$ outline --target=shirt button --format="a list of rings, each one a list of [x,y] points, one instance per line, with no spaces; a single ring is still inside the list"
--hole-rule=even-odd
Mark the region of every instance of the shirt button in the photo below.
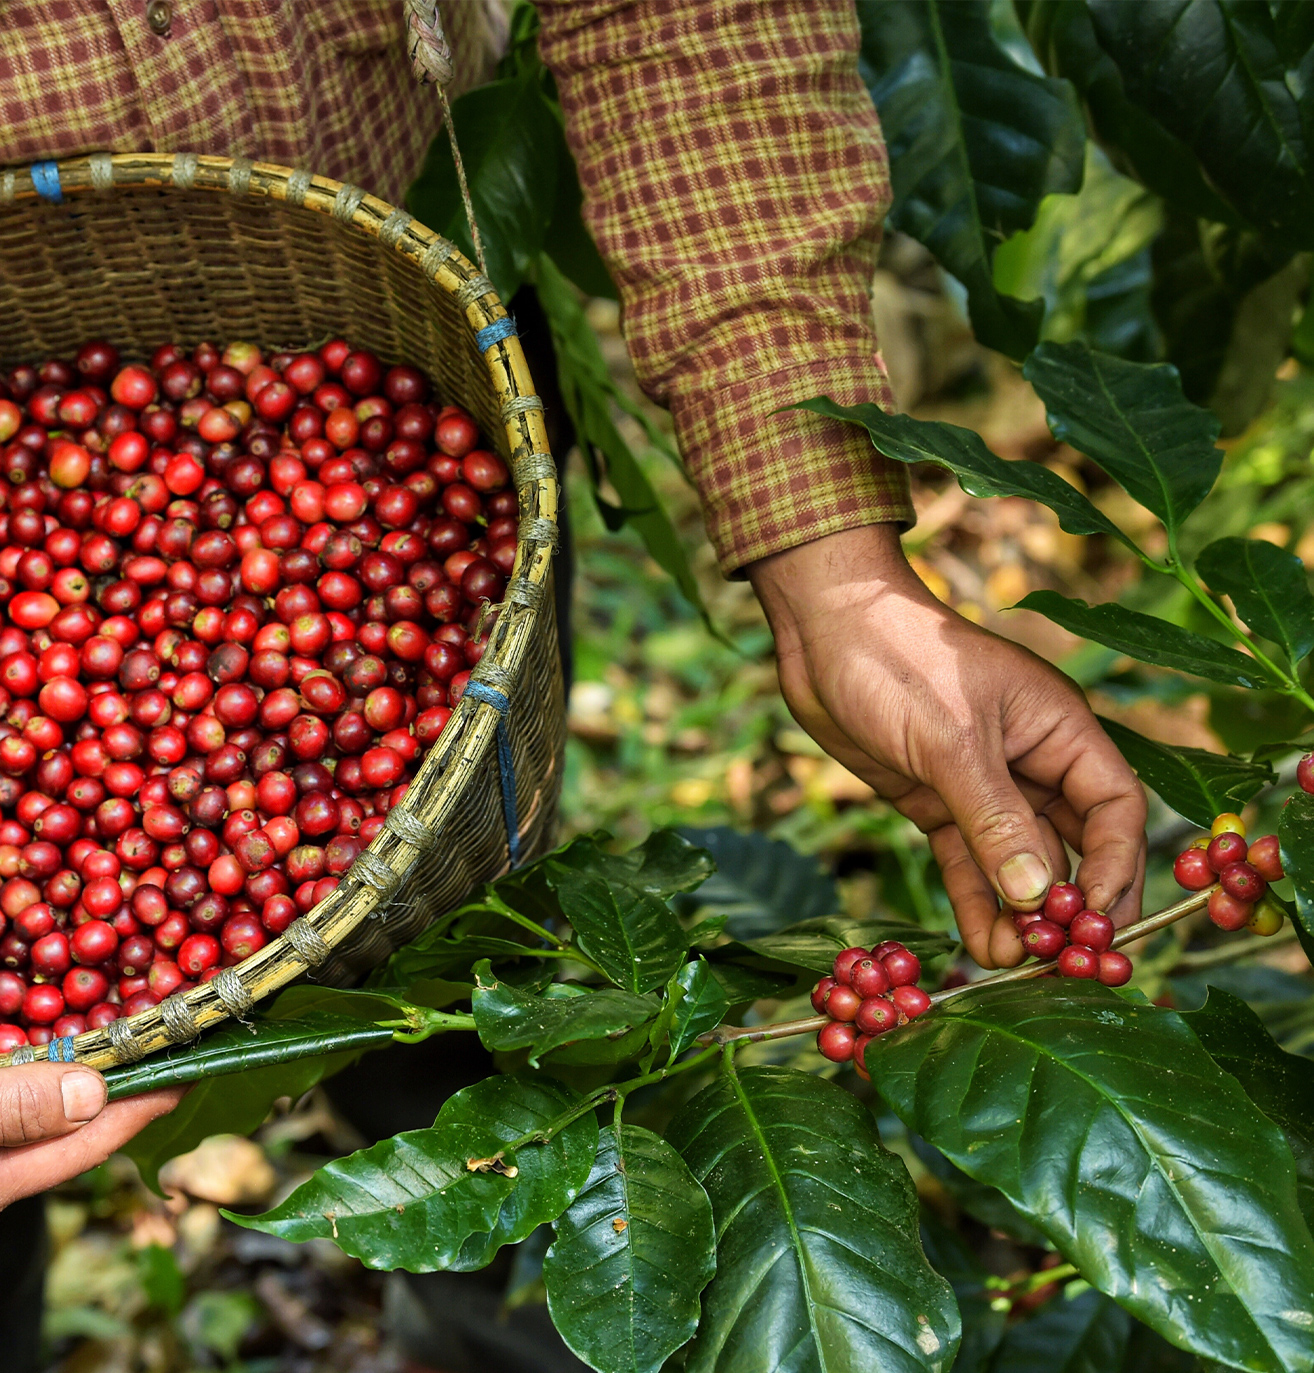
[[[171,27],[173,8],[171,0],[148,0],[146,8],[146,17],[148,25],[153,33],[160,37],[168,36]]]

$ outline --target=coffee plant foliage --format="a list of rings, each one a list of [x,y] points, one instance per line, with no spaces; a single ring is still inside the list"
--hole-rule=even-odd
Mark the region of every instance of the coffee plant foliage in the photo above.
[[[1194,1012],[1180,1013],[1131,991],[1071,979],[981,984],[869,1043],[870,1089],[812,1052],[810,1038],[752,1045],[726,1029],[805,1014],[807,989],[853,946],[898,940],[918,955],[934,984],[951,966],[955,943],[928,919],[851,918],[825,872],[786,846],[728,832],[658,832],[622,853],[606,834],[576,840],[471,894],[353,991],[288,989],[256,1015],[254,1039],[244,1025],[109,1076],[116,1096],[168,1081],[195,1081],[174,1115],[155,1122],[129,1146],[152,1183],[166,1160],[220,1129],[252,1130],[279,1097],[294,1096],[383,1043],[471,1031],[494,1056],[497,1073],[453,1094],[430,1126],[327,1163],[266,1214],[230,1219],[293,1241],[328,1240],[373,1269],[472,1271],[549,1226],[552,1242],[541,1265],[548,1311],[569,1348],[598,1373],[1311,1373],[1314,1370],[1314,1066],[1279,1044],[1270,1004],[1215,988]],[[884,120],[895,194],[892,224],[923,242],[962,287],[980,339],[1023,363],[1056,438],[1080,452],[1159,521],[1161,538],[1147,542],[1039,462],[1005,461],[977,433],[818,397],[803,403],[862,428],[884,456],[949,470],[975,496],[1024,496],[1051,509],[1061,528],[1123,547],[1143,568],[1143,580],[1173,589],[1173,614],[1034,591],[1023,603],[1114,654],[1143,662],[1157,680],[1278,704],[1295,726],[1280,742],[1221,755],[1152,740],[1109,721],[1109,733],[1148,787],[1189,823],[1239,809],[1278,780],[1275,767],[1308,747],[1314,597],[1294,552],[1233,537],[1212,537],[1206,500],[1216,487],[1223,422],[1233,425],[1258,390],[1219,399],[1229,348],[1286,349],[1293,304],[1274,309],[1263,348],[1243,336],[1241,307],[1285,272],[1296,282],[1311,226],[1304,133],[1308,20],[1297,5],[1024,0],[859,0],[864,74]],[[578,293],[615,295],[580,219],[578,183],[528,5],[513,20],[511,51],[497,82],[455,102],[491,274],[507,299],[531,283],[546,313],[558,355],[558,381],[606,519],[633,523],[663,567],[696,598],[686,554],[615,421],[619,405]],[[1306,950],[1314,950],[1314,794],[1296,794],[1281,813],[1284,898]],[[906,1158],[963,1214],[1048,1258],[1019,1285],[997,1279],[939,1209],[920,1205]],[[413,211],[466,242],[444,139],[410,194]],[[1208,329],[1165,304],[1164,289],[1207,303]],[[1084,215],[1091,249],[1074,257],[1067,232]],[[1050,1271],[1061,1293],[1036,1305]]]

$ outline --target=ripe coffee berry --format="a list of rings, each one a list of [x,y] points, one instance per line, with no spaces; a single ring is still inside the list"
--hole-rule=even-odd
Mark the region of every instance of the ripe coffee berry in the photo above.
[[[1080,889],[1070,882],[1060,882],[1051,886],[1043,907],[1044,918],[1066,929],[1075,915],[1085,908],[1085,899]]]
[[[853,1021],[863,998],[851,987],[840,984],[836,986],[826,995],[824,1003],[824,1013],[839,1021]]]
[[[1253,903],[1265,894],[1267,885],[1256,869],[1247,862],[1240,861],[1231,863],[1223,868],[1219,875],[1220,885],[1224,891],[1240,900]]]
[[[1189,891],[1199,891],[1213,885],[1217,879],[1217,875],[1210,864],[1205,851],[1197,848],[1189,848],[1180,854],[1175,861],[1173,870],[1175,879],[1179,885]]]
[[[1133,970],[1131,960],[1120,952],[1111,950],[1100,954],[1097,977],[1104,986],[1115,987],[1123,985],[1130,980]]]
[[[1115,931],[1112,920],[1106,915],[1100,912],[1086,910],[1080,913],[1074,918],[1068,932],[1071,943],[1091,949],[1099,954],[1110,948]]]
[[[487,556],[499,539],[513,547],[519,506],[504,461],[484,448],[472,417],[446,406],[442,444],[423,375],[336,340],[317,353],[266,358],[254,344],[160,346],[147,364],[122,361],[109,344],[88,343],[74,365],[56,360],[0,378],[0,737],[0,957],[14,987],[0,986],[0,1028],[48,1036],[56,1024],[76,1033],[145,1007],[252,954],[330,892],[402,796],[482,651],[467,630],[501,592],[505,568]]]
[[[861,960],[869,956],[868,950],[854,947],[843,950],[835,959],[832,968],[832,975],[836,982],[851,986],[853,968]]]
[[[1205,852],[1210,866],[1215,873],[1221,873],[1228,865],[1245,860],[1248,849],[1244,836],[1233,831],[1224,830],[1211,840]]]
[[[1279,841],[1277,835],[1267,835],[1257,839],[1250,845],[1245,859],[1267,883],[1281,881],[1286,875],[1281,861]]]
[[[1307,754],[1298,762],[1296,775],[1299,786],[1306,792],[1314,793],[1314,754]]]
[[[1076,945],[1069,945],[1058,954],[1058,970],[1061,976],[1088,979],[1098,978],[1100,955],[1088,948]]]
[[[1254,907],[1252,903],[1240,899],[1220,887],[1210,894],[1207,908],[1210,919],[1216,926],[1226,931],[1237,931],[1247,924],[1252,915]]]
[[[1043,918],[1028,924],[1022,932],[1022,944],[1028,953],[1041,960],[1047,960],[1057,957],[1059,951],[1067,945],[1067,935],[1063,928],[1051,921]]]
[[[817,1045],[822,1055],[831,1061],[839,1063],[850,1061],[853,1055],[854,1045],[858,1038],[858,1033],[852,1024],[833,1021],[818,1032]]]
[[[855,964],[852,971],[852,987],[863,999],[881,995],[888,991],[891,985],[889,976],[883,964],[867,956]]]

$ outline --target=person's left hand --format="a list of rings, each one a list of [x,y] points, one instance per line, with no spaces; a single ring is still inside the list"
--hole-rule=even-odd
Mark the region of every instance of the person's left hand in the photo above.
[[[107,1104],[107,1088],[103,1076],[80,1064],[35,1063],[0,1069],[0,1208],[81,1174],[101,1163],[156,1118],[174,1109],[187,1088],[163,1089]]]

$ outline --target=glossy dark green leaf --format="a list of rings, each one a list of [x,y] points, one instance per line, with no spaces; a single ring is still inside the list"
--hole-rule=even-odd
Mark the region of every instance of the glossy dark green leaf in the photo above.
[[[1213,445],[1220,429],[1215,416],[1185,400],[1179,376],[1172,366],[1136,363],[1095,352],[1080,342],[1061,344],[1042,343],[1027,360],[1022,371],[1046,406],[1048,422],[1055,437],[1090,457],[1141,504],[1161,519],[1173,540],[1183,521],[1207,495],[1218,474],[1223,454]]]
[[[1314,94],[1309,85],[1310,32],[1300,13],[1304,6],[1252,4],[1245,0],[1165,0],[1152,4],[1123,4],[1115,0],[1088,0],[1097,41],[1119,70],[1127,97],[1192,150],[1212,185],[1251,223],[1292,251],[1314,247]]]
[[[1144,783],[1183,817],[1202,827],[1208,827],[1219,813],[1238,810],[1276,777],[1270,766],[1234,756],[1154,741],[1115,721],[1100,716],[1100,723]]]
[[[1235,213],[1207,181],[1193,152],[1184,142],[1170,133],[1141,106],[1128,99],[1118,68],[1099,43],[1085,0],[1016,0],[1016,6],[1036,56],[1050,75],[1068,79],[1079,94],[1098,139],[1119,168],[1168,201],[1196,216],[1222,222],[1233,218]]]
[[[432,1128],[406,1132],[323,1166],[278,1206],[258,1217],[229,1216],[235,1223],[294,1241],[328,1237],[369,1268],[429,1272],[454,1266],[476,1267],[471,1258],[482,1253],[485,1263],[501,1244],[521,1237],[568,1205],[587,1175],[597,1128],[590,1115],[563,1126],[547,1143],[527,1143],[515,1150],[509,1144],[534,1131],[545,1131],[570,1112],[577,1098],[549,1080],[508,1077],[486,1079],[448,1098]]]
[[[1007,461],[992,453],[975,431],[938,421],[922,421],[906,415],[888,414],[872,403],[844,407],[824,396],[802,402],[797,408],[863,426],[882,455],[909,464],[929,462],[952,470],[963,490],[976,497],[1017,496],[1041,502],[1055,512],[1063,530],[1078,535],[1102,534],[1117,539],[1139,556],[1144,556],[1138,546],[1071,484],[1041,464],[1025,460]]]
[[[576,1041],[614,1038],[653,1019],[660,1009],[656,999],[609,988],[572,995],[559,994],[536,996],[495,978],[486,960],[476,965],[476,984],[472,999],[473,1013],[480,1039],[491,1050],[531,1049],[530,1064],[554,1049]]]
[[[947,1159],[944,1154],[915,1134],[910,1136],[910,1143],[918,1159],[951,1196],[959,1209],[990,1230],[999,1232],[1026,1246],[1044,1248],[1047,1242],[1043,1233],[1021,1215],[1009,1199],[996,1188],[969,1176]]]
[[[539,1226],[553,1221],[574,1201],[589,1174],[599,1138],[596,1115],[591,1109],[564,1126],[545,1144],[519,1148],[514,1155],[517,1174],[514,1187],[504,1200],[490,1233],[471,1234],[450,1267],[463,1272],[487,1266],[502,1246],[522,1242]],[[554,1121],[576,1104],[572,1094],[545,1077],[492,1076],[454,1095],[441,1109],[437,1124],[465,1125],[475,1133],[489,1127],[506,1146]]]
[[[578,842],[548,863],[546,873],[581,949],[600,966],[618,986],[638,994],[662,987],[683,963],[690,942],[665,897],[702,882],[711,870],[710,857],[671,831],[657,831],[643,844],[621,855],[607,853],[592,842]]]
[[[1298,662],[1314,650],[1314,600],[1302,559],[1262,539],[1222,538],[1208,545],[1196,559],[1196,570],[1214,593],[1230,596],[1241,620],[1256,633],[1282,645],[1293,662]]]
[[[1257,1107],[1283,1130],[1295,1158],[1301,1207],[1307,1223],[1314,1224],[1314,1065],[1309,1058],[1288,1053],[1276,1043],[1254,1010],[1238,997],[1212,986],[1202,1008],[1182,1015],[1213,1060],[1236,1079]]]
[[[711,962],[712,974],[725,993],[732,1007],[741,1006],[759,999],[788,995],[796,980],[794,976],[756,967],[749,967],[731,962]]]
[[[1043,306],[998,295],[992,283],[991,262],[996,245],[1012,232],[1029,227],[1044,195],[1075,192],[1081,183],[1085,134],[1074,92],[1068,82],[1046,78],[1020,66],[995,39],[986,0],[858,0],[862,34],[861,69],[879,112],[888,150],[894,201],[891,224],[922,242],[965,287],[974,330],[979,341],[1020,359],[1037,340]]]
[[[890,939],[897,939],[921,958],[930,958],[949,952],[954,946],[954,940],[941,932],[924,929],[905,921],[889,919],[861,920],[846,916],[838,915],[807,920],[773,934],[742,942],[744,946],[763,957],[816,972],[828,971],[836,955],[846,948],[859,946],[869,948]]]
[[[1215,1065],[1176,1013],[1128,1001],[1096,983],[998,986],[965,994],[871,1045],[865,1062],[881,1095],[903,1120],[969,1174],[997,1186],[1095,1286],[1178,1345],[1233,1367],[1260,1373],[1292,1373],[1310,1368],[1314,1314],[1314,1241],[1299,1212],[1294,1160],[1281,1131],[1257,1110],[1233,1078]]]
[[[1314,795],[1297,789],[1280,812],[1278,831],[1282,861],[1287,877],[1291,879],[1295,890],[1294,918],[1308,956],[1314,959]]]
[[[1112,603],[1091,605],[1050,590],[1032,591],[1015,607],[1039,612],[1067,630],[1148,663],[1181,671],[1224,683],[1258,689],[1272,685],[1258,663],[1248,655],[1165,620]]]
[[[1132,1323],[1130,1317],[1109,1298],[1096,1290],[1089,1289],[1070,1299],[1061,1293],[1048,1301],[1039,1311],[1009,1327],[991,1365],[991,1373],[1113,1373],[1121,1367]]]
[[[885,1373],[942,1373],[951,1366],[961,1330],[952,1290],[930,1267],[921,1248],[916,1194],[903,1163],[883,1149],[868,1110],[840,1086],[809,1074],[773,1067],[728,1069],[721,1077],[681,1109],[666,1134],[710,1196],[717,1227],[717,1275],[704,1294],[703,1317],[686,1359],[687,1373],[820,1373],[837,1369],[880,1370]]]
[[[155,1120],[122,1147],[150,1188],[159,1192],[158,1171],[169,1159],[193,1149],[212,1134],[227,1133],[249,1135],[262,1124],[276,1101],[286,1096],[296,1100],[321,1081],[353,1063],[364,1050],[356,1047],[324,1056],[303,1057],[200,1080],[172,1112]],[[288,1019],[304,1026],[321,1016],[353,1021],[363,1027],[377,1020],[399,1018],[395,1002],[386,997],[306,985],[286,989],[255,1021],[259,1034],[277,1034],[280,1022]],[[257,1041],[251,1030],[240,1024],[224,1026],[199,1044],[201,1053],[239,1051]]]
[[[670,1057],[672,1061],[693,1044],[697,1036],[713,1029],[723,1021],[731,1006],[729,998],[706,961],[701,959],[684,965],[675,978],[684,993],[675,1007],[670,1033]]]
[[[679,1154],[664,1139],[639,1126],[619,1125],[602,1130],[592,1170],[578,1198],[555,1222],[556,1237],[544,1260],[543,1275],[553,1323],[575,1355],[601,1373],[657,1373],[668,1356],[688,1341],[699,1321],[699,1295],[716,1270],[716,1237],[709,1199]]]
[[[486,258],[489,276],[503,302],[508,302],[538,257],[554,210],[564,139],[534,74],[528,73],[476,87],[453,101],[452,114]],[[408,191],[407,204],[419,220],[458,244],[470,260],[476,262],[446,129],[440,131],[431,143],[421,173]]]
[[[667,573],[710,628],[711,622],[689,560],[688,553],[657,493],[612,418],[613,406],[624,405],[580,300],[566,278],[549,257],[540,257],[535,273],[535,285],[552,334],[562,399],[587,459],[601,513],[611,529],[632,524],[654,561]],[[600,454],[605,463],[606,476],[620,501],[619,509],[605,501],[597,489],[596,456]]]
[[[741,832],[725,826],[702,829],[684,828],[679,833],[711,854],[717,868],[701,885],[674,903],[682,914],[700,913],[704,918],[725,915],[725,932],[734,939],[746,939],[768,934],[801,920],[829,915],[839,910],[839,896],[833,879],[814,856],[805,855],[783,840],[772,840],[759,831]]]

